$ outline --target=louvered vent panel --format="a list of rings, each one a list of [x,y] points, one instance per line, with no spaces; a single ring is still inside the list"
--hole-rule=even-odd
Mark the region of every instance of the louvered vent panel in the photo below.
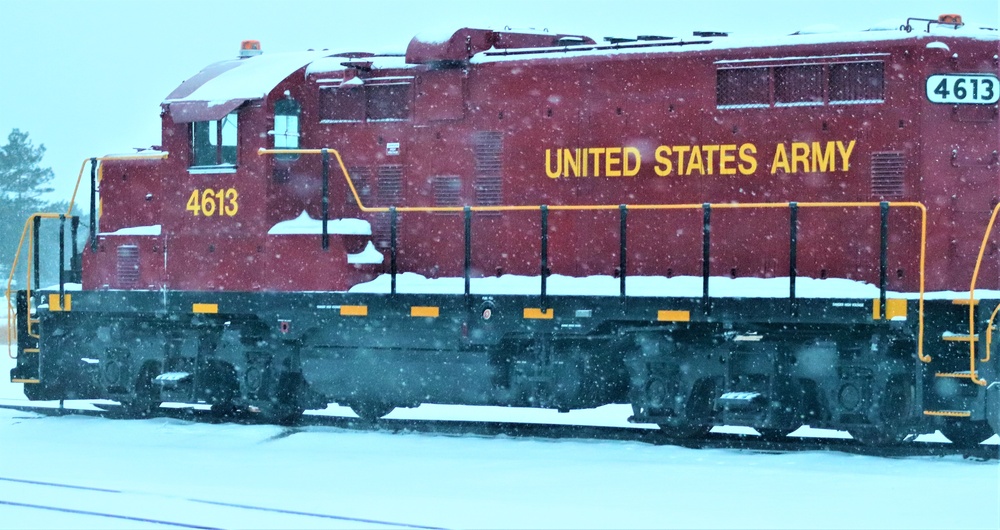
[[[872,154],[871,165],[871,193],[873,198],[880,199],[898,199],[903,197],[905,190],[905,158],[902,152],[880,152]]]
[[[376,204],[383,207],[400,206],[403,198],[403,167],[399,165],[384,165],[378,167],[376,171]],[[377,214],[374,220],[373,232],[376,243],[380,248],[390,248],[391,242],[390,213]]]
[[[461,179],[457,176],[437,176],[433,178],[433,186],[435,206],[449,207],[461,205]]]
[[[488,206],[502,205],[503,201],[502,184],[502,133],[493,131],[482,131],[474,134],[474,150],[476,171],[474,185],[477,205]]]
[[[118,287],[124,289],[133,289],[138,287],[140,275],[139,247],[135,245],[122,245],[117,248],[117,257],[116,274]]]
[[[401,165],[384,165],[377,168],[377,199],[380,207],[399,206],[402,199],[403,179],[403,169]]]
[[[371,196],[371,169],[367,167],[349,167],[348,172],[362,202],[366,206],[371,206],[369,199]],[[355,199],[352,193],[348,190],[346,196],[346,202],[348,206],[357,206]]]

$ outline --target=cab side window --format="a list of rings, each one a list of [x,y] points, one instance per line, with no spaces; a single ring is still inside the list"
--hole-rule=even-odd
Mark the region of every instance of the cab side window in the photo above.
[[[219,120],[196,122],[192,122],[190,127],[191,137],[192,167],[221,166],[237,166],[237,113],[233,112]]]
[[[275,103],[273,137],[274,135],[274,148],[279,149],[299,149],[299,126],[300,106],[293,98],[285,98]]]

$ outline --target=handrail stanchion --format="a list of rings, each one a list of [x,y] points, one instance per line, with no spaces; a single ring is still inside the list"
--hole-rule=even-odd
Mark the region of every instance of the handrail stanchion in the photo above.
[[[98,158],[91,158],[91,182],[90,193],[89,232],[91,252],[97,252],[98,247],[97,226],[97,202],[96,198],[97,188],[97,170]]]
[[[397,259],[398,255],[397,240],[397,210],[395,206],[389,207],[390,227],[390,267],[391,285],[390,294],[396,294],[397,290]]]
[[[59,298],[60,308],[65,308],[65,225],[66,217],[64,214],[60,214],[59,219],[60,223],[59,234],[59,264],[58,268],[59,274]]]
[[[36,295],[40,290],[40,233],[41,217],[33,217],[32,238],[32,252],[29,256],[29,260],[32,264],[34,278],[33,278]]]
[[[620,286],[620,296],[624,302],[626,296],[627,258],[627,206],[624,204],[619,205],[620,219],[620,246],[619,250],[620,258],[619,268]]]
[[[464,205],[464,293],[468,297],[471,292],[471,256],[472,252],[471,247],[471,207]]]
[[[883,200],[880,204],[880,263],[879,281],[880,303],[880,319],[885,322],[887,312],[886,310],[887,298],[886,294],[887,288],[888,252],[888,227],[889,203]]]
[[[329,185],[328,181],[329,169],[329,153],[327,148],[323,148],[322,150],[322,249],[325,251],[329,249],[329,235],[328,231],[329,207]]]
[[[70,276],[69,281],[72,283],[82,283],[82,267],[78,243],[78,232],[80,221],[79,216],[75,215],[71,217],[71,243]]]
[[[543,311],[547,310],[547,278],[549,270],[548,265],[548,205],[540,205],[541,223],[541,278],[540,309]]]
[[[711,209],[712,205],[709,203],[703,203],[702,207],[703,211],[703,252],[702,258],[703,262],[702,269],[703,288],[702,295],[702,300],[704,312],[707,316],[710,312],[709,284],[710,266],[710,237]]]
[[[797,264],[797,244],[798,222],[798,204],[795,202],[789,202],[790,235],[789,244],[789,289],[790,311],[791,316],[798,316],[798,304],[796,296]]]

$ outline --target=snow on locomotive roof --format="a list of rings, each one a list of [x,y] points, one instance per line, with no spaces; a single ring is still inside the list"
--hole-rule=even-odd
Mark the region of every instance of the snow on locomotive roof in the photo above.
[[[210,65],[174,90],[161,104],[169,106],[171,115],[176,122],[199,121],[209,119],[217,119],[233,110],[245,101],[262,99],[282,81],[297,70],[330,53],[329,51],[313,52],[302,52],[266,54],[232,61],[226,61]]]
[[[546,49],[531,48],[517,49],[492,49],[476,55],[470,59],[470,63],[481,63],[525,60],[564,58],[569,54],[576,56],[601,56],[671,52],[679,52],[807,45],[811,44],[854,43],[912,39],[958,37],[982,40],[998,40],[998,31],[987,28],[947,27],[932,26],[928,32],[920,28],[907,32],[898,27],[888,29],[876,29],[835,33],[812,32],[770,37],[745,37],[731,36],[719,38],[691,38],[657,41],[643,41],[558,47]]]
[[[306,70],[306,75],[339,72],[346,70],[348,67],[345,63],[350,64],[351,59],[340,54],[319,58],[310,63]],[[357,59],[372,63],[372,66],[380,69],[403,68],[413,66],[406,64],[404,56],[395,54],[386,54],[382,55],[373,55]]]
[[[306,68],[306,75],[341,72],[360,60],[377,69],[400,69],[412,67],[401,54],[340,53],[325,51],[265,54],[243,59],[214,63],[180,85],[163,101],[176,121],[191,121],[208,119],[217,114],[225,115],[245,101],[263,98],[283,80],[302,67]],[[698,37],[663,40],[651,40],[527,48],[492,48],[473,55],[468,62],[475,63],[562,58],[569,56],[600,56],[786,46],[812,44],[899,40],[913,38],[961,37],[996,41],[998,32],[984,28],[931,26],[928,31],[918,27],[910,32],[903,31],[899,24],[886,23],[865,31],[837,32],[830,26],[806,28],[796,34],[770,37]],[[447,42],[443,34],[421,34],[413,39],[429,44]]]
[[[187,96],[164,99],[164,103],[168,104],[185,101],[201,101],[213,104],[221,104],[233,99],[251,100],[264,98],[279,83],[295,71],[324,56],[330,55],[330,51],[264,54],[236,61],[236,66],[218,74],[205,82]]]

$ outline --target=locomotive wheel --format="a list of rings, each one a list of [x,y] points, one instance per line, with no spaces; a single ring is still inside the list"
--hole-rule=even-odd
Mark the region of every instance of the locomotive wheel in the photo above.
[[[234,418],[242,413],[243,409],[231,402],[213,403],[210,408],[211,416],[217,419],[230,419]]]
[[[906,376],[893,376],[886,384],[878,404],[878,408],[876,412],[876,420],[873,425],[854,428],[849,431],[853,438],[865,445],[874,446],[896,445],[903,442],[913,433],[909,423],[914,401],[914,388]]]
[[[678,424],[659,424],[660,429],[668,436],[673,438],[692,439],[702,438],[708,435],[712,428],[711,419],[713,412],[713,405],[712,401],[715,387],[713,380],[709,379],[704,379],[697,382],[693,387],[687,403],[684,408],[683,417]]]
[[[146,418],[152,416],[163,402],[160,398],[159,390],[154,382],[158,369],[155,363],[147,363],[140,370],[136,380],[135,386],[131,395],[121,400],[121,414],[127,418]]]
[[[952,420],[948,420],[945,425],[940,428],[941,432],[956,446],[967,448],[975,447],[993,435],[993,430],[985,421]]]
[[[368,422],[374,422],[390,413],[394,410],[394,406],[383,402],[373,401],[366,401],[358,403],[353,403],[349,406],[359,418]]]
[[[300,403],[301,393],[306,389],[306,384],[301,374],[296,372],[284,372],[278,378],[276,389],[272,396],[258,405],[260,417],[263,421],[280,425],[291,425],[297,423],[306,409]]]
[[[666,435],[671,438],[686,439],[696,439],[703,438],[708,435],[712,428],[712,425],[692,424],[687,424],[676,426],[665,424],[659,424],[660,430]]]
[[[288,403],[273,402],[267,405],[259,407],[260,418],[266,423],[276,424],[277,425],[288,426],[296,424],[301,418],[305,410],[304,408]]]

